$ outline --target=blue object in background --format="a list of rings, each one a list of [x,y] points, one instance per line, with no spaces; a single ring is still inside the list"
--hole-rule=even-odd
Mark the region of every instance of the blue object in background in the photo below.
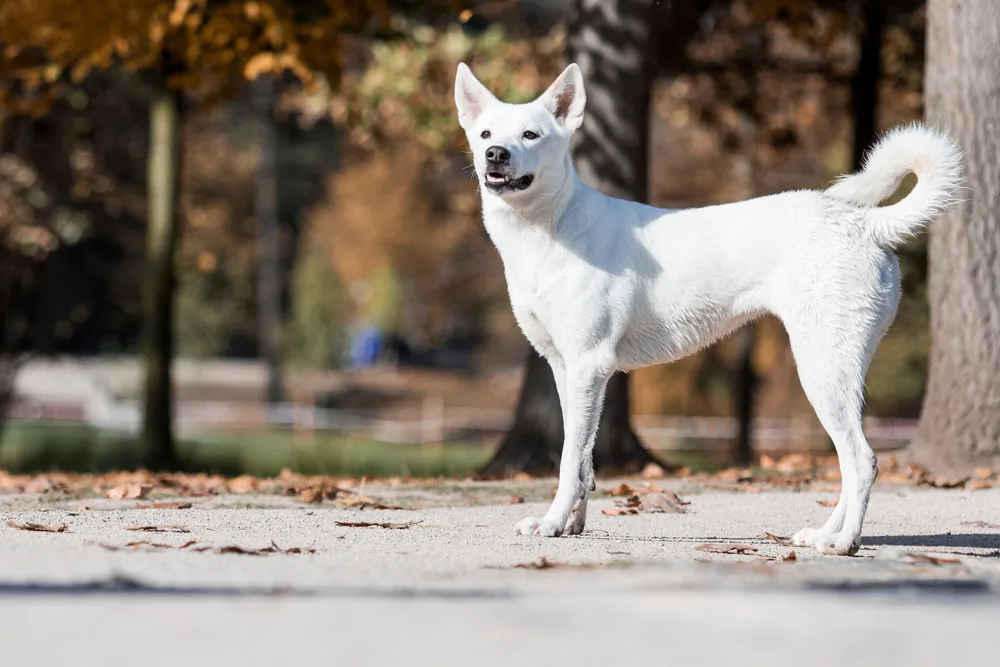
[[[369,326],[359,329],[353,336],[350,355],[350,367],[356,369],[374,366],[378,361],[384,345],[384,338],[381,332],[374,327]]]

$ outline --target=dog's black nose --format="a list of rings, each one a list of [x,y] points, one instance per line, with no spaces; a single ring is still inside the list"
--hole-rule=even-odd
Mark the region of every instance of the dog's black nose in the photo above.
[[[486,151],[486,158],[488,162],[499,164],[509,162],[510,158],[510,153],[506,148],[499,146],[491,146]]]

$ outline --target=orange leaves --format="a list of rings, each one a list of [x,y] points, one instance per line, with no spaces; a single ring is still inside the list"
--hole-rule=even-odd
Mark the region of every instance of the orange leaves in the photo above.
[[[235,94],[238,79],[252,79],[263,74],[288,72],[310,86],[318,73],[330,81],[338,80],[346,34],[360,30],[372,17],[384,23],[390,13],[387,0],[332,0],[317,3],[307,15],[291,0],[252,1],[235,0],[142,0],[5,0],[0,3],[0,43],[5,46],[0,72],[0,80],[18,81],[9,98],[16,108],[37,100],[38,94],[25,96],[19,93],[37,91],[56,92],[67,83],[78,84],[93,72],[118,65],[129,71],[154,70],[165,76],[169,86],[184,88],[208,97]],[[169,61],[170,72],[159,71]]]

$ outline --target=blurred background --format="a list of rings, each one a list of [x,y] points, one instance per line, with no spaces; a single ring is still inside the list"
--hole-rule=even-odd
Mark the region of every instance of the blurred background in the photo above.
[[[498,475],[554,469],[561,441],[559,412],[547,368],[532,355],[510,312],[500,261],[481,225],[476,182],[453,105],[453,76],[460,60],[505,101],[528,101],[544,90],[571,57],[583,65],[592,105],[577,148],[584,176],[603,189],[674,209],[720,203],[791,189],[822,188],[857,165],[879,131],[923,115],[925,8],[920,0],[761,1],[739,0],[469,0],[149,0],[3,0],[0,20],[0,468],[21,471],[60,469],[91,471],[143,466],[272,475],[285,467],[308,473],[388,475]],[[614,379],[596,453],[601,469],[746,464],[759,455],[832,449],[802,393],[781,323],[768,318],[692,358]],[[899,448],[915,432],[927,374],[926,236],[901,249],[905,294],[895,326],[877,353],[868,382],[866,426],[875,449]],[[609,166],[587,125],[610,127],[628,161],[625,167]]]

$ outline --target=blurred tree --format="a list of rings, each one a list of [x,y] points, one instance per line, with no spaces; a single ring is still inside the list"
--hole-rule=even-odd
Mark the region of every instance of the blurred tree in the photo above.
[[[929,377],[917,438],[911,449],[921,460],[964,467],[980,462],[1000,460],[1000,264],[997,259],[1000,254],[1000,159],[1000,4],[992,0],[929,0],[926,83],[926,115],[929,122],[951,132],[965,152],[968,190],[960,194],[961,201],[949,209],[931,229],[929,251],[929,292],[932,338]]]
[[[567,16],[567,59],[581,66],[586,83],[587,101],[586,121],[577,133],[573,159],[583,180],[609,195],[639,201],[648,200],[648,128],[653,69],[652,54],[655,18],[653,0],[572,0]],[[534,350],[530,351],[514,423],[491,462],[483,469],[486,474],[507,473],[519,470],[551,470],[557,468],[563,444],[563,416],[550,367]],[[654,460],[640,443],[631,426],[628,375],[617,372],[608,384],[593,455],[595,468],[636,469]]]
[[[181,154],[179,132],[183,94],[204,103],[236,94],[243,80],[286,72],[312,87],[320,77],[335,86],[342,68],[342,49],[352,31],[374,17],[388,19],[388,0],[152,0],[139,4],[126,0],[5,0],[0,6],[0,42],[5,52],[0,64],[0,106],[31,113],[42,113],[53,98],[77,86],[93,71],[117,67],[140,74],[149,86],[151,137],[148,164],[148,220],[147,261],[144,280],[143,351],[146,369],[142,438],[145,464],[157,468],[171,466],[175,458],[172,427],[171,366],[173,347],[174,258],[177,242],[177,201]]]

